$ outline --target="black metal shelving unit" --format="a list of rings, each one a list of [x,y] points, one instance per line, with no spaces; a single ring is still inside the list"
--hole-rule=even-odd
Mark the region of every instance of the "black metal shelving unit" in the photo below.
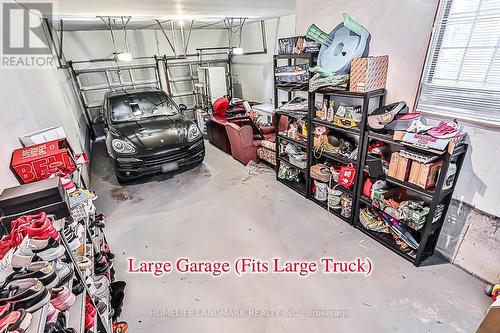
[[[300,141],[292,139],[278,133],[276,137],[276,179],[283,184],[306,198],[309,197],[310,179],[309,175],[310,159],[310,139],[311,141],[310,131],[311,123],[309,117],[312,108],[314,110],[314,102],[311,102],[311,93],[308,92],[308,86],[298,88],[278,85],[276,84],[276,80],[274,80],[274,106],[275,110],[278,109],[279,105],[280,90],[287,93],[287,101],[291,100],[295,92],[304,92],[308,94],[308,110],[303,110],[304,114],[299,116],[305,116],[305,120],[308,128],[308,134],[307,141]],[[280,155],[280,145],[281,141],[287,141],[295,144],[306,152],[308,157],[306,168],[300,168],[292,164],[290,164],[288,160]],[[307,54],[281,55],[274,55],[273,60],[273,73],[274,73],[279,61],[287,61],[287,65],[290,66],[294,64],[298,64],[298,61],[302,61],[302,63],[308,63],[311,68],[314,64],[318,54]],[[297,183],[291,182],[278,178],[278,173],[281,163],[287,164],[299,170],[303,178],[304,182]],[[279,116],[294,117],[293,113],[286,113],[278,110],[274,112]]]
[[[466,155],[467,149],[467,145],[463,144],[456,146],[452,153],[444,152],[438,152],[406,144],[400,141],[396,141],[389,135],[384,135],[367,131],[363,141],[363,150],[361,154],[361,159],[363,170],[369,157],[367,150],[371,140],[377,140],[385,143],[391,146],[392,151],[398,151],[402,149],[411,150],[418,152],[437,155],[444,161],[437,180],[436,186],[431,189],[424,189],[408,182],[399,180],[388,176],[384,177],[387,183],[394,187],[400,187],[405,189],[414,195],[423,199],[427,204],[430,210],[426,217],[424,226],[418,230],[412,229],[412,232],[418,235],[419,247],[410,253],[401,249],[390,234],[385,234],[368,230],[359,222],[359,212],[362,206],[367,206],[376,211],[381,209],[371,203],[371,199],[362,194],[362,184],[364,184],[365,176],[364,172],[359,173],[357,181],[358,186],[356,194],[356,199],[354,210],[354,226],[361,231],[409,261],[418,266],[427,258],[433,254],[443,225],[456,183]],[[442,190],[451,161],[456,164],[455,182],[450,189]],[[444,204],[444,209],[439,219],[435,220],[435,214],[439,204]]]
[[[336,133],[357,137],[359,141],[357,159],[353,160],[326,152],[322,152],[322,158],[328,159],[345,164],[352,163],[356,168],[356,180],[351,190],[338,185],[337,189],[352,196],[352,212],[350,218],[345,218],[338,211],[329,210],[331,214],[343,220],[417,266],[425,259],[433,254],[443,225],[456,183],[449,189],[443,191],[443,187],[450,162],[454,162],[457,168],[455,179],[458,178],[467,150],[467,145],[463,144],[456,146],[451,153],[416,147],[394,139],[389,135],[385,135],[368,131],[367,124],[367,117],[375,109],[385,104],[386,90],[381,89],[364,93],[344,91],[325,91],[320,89],[312,93],[305,87],[299,89],[279,86],[274,83],[274,96],[275,110],[279,105],[279,90],[287,92],[288,101],[292,98],[294,92],[300,91],[308,93],[308,107],[306,119],[308,128],[307,142],[297,141],[279,134],[276,140],[276,175],[278,172],[280,163],[290,164],[287,158],[279,156],[279,145],[282,140],[294,143],[307,152],[308,159],[306,168],[299,168],[292,165],[304,175],[305,183],[293,183],[277,178],[277,180],[328,211],[327,202],[316,200],[312,194],[313,181],[310,175],[310,167],[318,161],[314,154],[313,134],[315,126],[324,126]],[[424,200],[427,204],[430,210],[426,217],[424,226],[414,232],[419,233],[418,240],[419,244],[418,248],[410,254],[400,248],[391,234],[385,234],[368,230],[359,221],[359,211],[362,206],[368,206],[375,210],[380,209],[372,203],[370,198],[362,195],[362,190],[365,178],[365,169],[367,158],[375,158],[367,153],[370,140],[377,140],[395,147],[393,151],[405,149],[423,153],[437,155],[444,161],[436,185],[433,189],[423,189],[413,184],[386,176],[385,181],[393,187],[402,187]],[[321,95],[331,100],[336,98],[360,101],[362,108],[362,120],[356,128],[344,128],[327,121],[315,117],[315,101],[316,95]],[[310,66],[314,65],[316,55],[306,54],[297,55],[275,55],[273,59],[274,68],[276,68],[279,60],[287,60],[290,66],[298,60],[308,61]],[[439,204],[443,204],[444,208],[440,218],[435,221],[434,217]],[[290,113],[277,110],[277,114],[292,116]]]
[[[321,157],[344,164],[352,164],[356,169],[357,175],[361,172],[362,160],[360,158],[364,140],[367,117],[371,111],[384,104],[386,92],[384,88],[364,93],[345,91],[325,91],[320,89],[310,95],[310,104],[312,107],[309,111],[309,115],[312,125],[309,129],[311,136],[309,140],[309,167],[317,162],[313,152],[314,148],[313,141],[313,134],[315,126],[324,126],[336,133],[344,134],[355,137],[359,140],[357,158],[353,160],[334,154],[323,152]],[[362,119],[357,127],[349,128],[340,127],[331,122],[319,119],[315,115],[315,99],[317,94],[322,95],[330,100],[340,98],[347,99],[361,103]],[[354,211],[356,199],[356,194],[358,191],[359,184],[356,180],[352,189],[349,190],[341,186],[335,188],[351,195],[353,208],[350,218],[346,218],[335,211],[329,210],[333,215],[335,215],[347,223],[354,225]],[[309,186],[310,199],[322,207],[328,210],[327,203],[316,200],[312,194],[313,181],[310,179]]]

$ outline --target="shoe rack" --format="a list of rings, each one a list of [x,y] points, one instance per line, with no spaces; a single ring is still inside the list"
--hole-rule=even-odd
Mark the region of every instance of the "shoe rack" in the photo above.
[[[66,319],[66,328],[72,328],[79,333],[85,333],[86,296],[91,294],[85,281],[87,276],[94,276],[93,248],[87,254],[92,262],[89,275],[85,272],[81,271],[76,261],[76,252],[72,251],[66,238],[63,232],[59,232],[61,239],[61,244],[65,250],[65,255],[73,270],[74,276],[64,285],[71,291],[73,286],[73,282],[75,278],[84,286],[84,291],[77,296],[75,302],[69,309],[64,312]],[[111,320],[109,314],[109,310],[111,306],[109,298],[101,301],[107,301],[106,313],[100,313],[93,298],[90,297],[91,303],[97,310],[94,327],[89,331],[96,332],[101,332],[112,333]],[[30,326],[26,329],[25,333],[44,333],[48,311],[50,301],[41,308],[33,313]],[[90,237],[89,228],[90,217],[85,218],[85,230],[81,240],[81,245],[85,248],[85,244],[92,241],[92,237]],[[56,261],[52,261],[51,264],[54,265]],[[95,238],[99,240],[100,236]]]
[[[63,232],[60,232],[61,240],[66,250],[66,256],[68,260],[72,265],[77,279],[84,286],[84,291],[77,296],[74,304],[67,312],[66,318],[68,326],[73,328],[78,332],[85,333],[85,327],[86,303],[87,295],[92,295],[86,282],[88,276],[92,279],[96,276],[94,270],[95,265],[94,260],[94,253],[96,250],[100,252],[101,248],[99,244],[104,238],[101,231],[95,231],[95,238],[91,232],[91,217],[88,215],[84,220],[84,233],[81,241],[81,245],[84,255],[91,260],[92,264],[89,269],[82,271],[79,267],[76,260],[76,251],[71,251],[69,244]],[[90,331],[111,333],[111,320],[109,316],[109,310],[111,306],[109,298],[100,300],[106,302],[106,310],[103,314],[99,310],[97,304],[91,296],[89,301],[97,311],[94,327],[94,329]],[[71,285],[73,280],[70,280]]]

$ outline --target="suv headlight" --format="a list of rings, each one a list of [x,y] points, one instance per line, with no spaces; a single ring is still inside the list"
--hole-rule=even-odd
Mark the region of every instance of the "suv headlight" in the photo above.
[[[201,133],[197,125],[195,124],[191,124],[188,129],[187,141],[191,142],[197,139],[201,136]]]
[[[123,140],[119,139],[113,139],[112,142],[112,146],[114,150],[118,153],[122,153],[131,154],[136,152],[136,150],[133,145]]]

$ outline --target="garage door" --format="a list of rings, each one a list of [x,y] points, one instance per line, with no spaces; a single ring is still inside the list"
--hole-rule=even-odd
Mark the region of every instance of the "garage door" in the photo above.
[[[105,132],[100,114],[105,94],[110,91],[115,91],[126,89],[149,87],[162,88],[159,70],[162,60],[154,58],[150,58],[140,63],[122,65],[115,62],[80,62],[70,63],[76,88],[83,106],[92,139],[103,137]]]

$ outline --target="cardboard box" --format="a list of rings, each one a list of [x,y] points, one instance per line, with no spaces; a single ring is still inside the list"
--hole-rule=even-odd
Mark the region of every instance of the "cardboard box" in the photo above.
[[[493,333],[498,332],[498,328],[500,327],[500,298],[496,298],[498,299],[493,303],[492,303],[490,307],[486,313],[479,327],[475,333]]]
[[[434,187],[436,184],[439,172],[442,167],[443,163],[442,159],[438,161],[421,165],[418,180],[416,184],[420,187],[427,189]]]
[[[317,53],[320,50],[321,44],[315,41],[304,36],[297,36],[291,37],[278,39],[278,54],[282,55],[287,54]]]
[[[20,182],[24,184],[36,181],[43,179],[43,175],[47,170],[61,166],[66,167],[72,170],[76,170],[73,151],[66,139],[60,139],[18,149],[13,152],[11,162],[11,169],[15,174]]]
[[[32,215],[37,214],[43,211],[48,214],[54,214],[57,219],[70,216],[70,214],[67,202],[67,195],[61,185],[58,177],[4,189],[0,195],[0,212],[2,216],[0,220],[3,227],[10,233],[10,222],[23,215]]]
[[[417,185],[420,172],[420,169],[423,164],[419,162],[413,160],[408,181],[409,182],[413,184]]]
[[[391,154],[390,164],[389,165],[388,176],[395,178],[397,177],[398,167],[400,157],[399,152],[395,152]]]
[[[411,164],[411,160],[400,155],[399,156],[399,161],[398,165],[396,178],[401,181],[407,181],[410,172]]]
[[[381,56],[362,58],[356,58],[351,61],[351,70],[349,86],[349,91],[354,92],[362,92],[362,93],[385,88],[388,68],[388,55]]]

